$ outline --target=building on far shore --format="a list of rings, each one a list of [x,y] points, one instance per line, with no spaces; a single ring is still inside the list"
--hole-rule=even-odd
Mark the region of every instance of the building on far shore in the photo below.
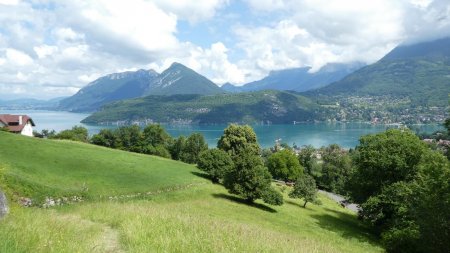
[[[5,128],[10,132],[21,134],[27,136],[33,136],[33,128],[35,124],[31,118],[29,116],[25,115],[0,114],[0,128]]]

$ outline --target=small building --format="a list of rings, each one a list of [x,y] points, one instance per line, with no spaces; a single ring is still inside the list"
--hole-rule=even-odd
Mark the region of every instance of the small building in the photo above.
[[[8,129],[8,131],[15,133],[18,133],[27,136],[33,136],[33,128],[35,124],[31,118],[29,116],[25,115],[0,114],[0,128],[4,127]]]

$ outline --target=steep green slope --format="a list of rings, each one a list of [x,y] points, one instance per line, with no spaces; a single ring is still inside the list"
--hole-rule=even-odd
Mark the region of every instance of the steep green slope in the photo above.
[[[316,112],[319,108],[310,100],[294,93],[275,91],[262,91],[255,92],[232,94],[223,94],[206,96],[194,95],[150,96],[143,98],[120,101],[106,105],[99,111],[86,118],[82,123],[103,123],[119,121],[139,121],[152,120],[156,122],[169,123],[181,122],[185,123],[214,124],[235,122],[244,123],[292,123],[292,121],[310,121],[317,117]]]
[[[90,198],[97,198],[102,195],[106,196],[137,192],[152,191],[167,187],[187,184],[202,181],[190,173],[196,168],[186,164],[162,158],[103,148],[97,146],[66,141],[55,141],[43,139],[31,138],[0,132],[0,170],[1,178],[0,187],[5,186],[9,192],[22,196],[34,198],[40,202],[44,197],[79,196]]]
[[[306,208],[301,208],[301,201],[288,198],[285,191],[285,202],[283,206],[271,207],[258,202],[250,206],[240,199],[228,194],[221,185],[212,184],[201,176],[194,166],[154,157],[113,150],[74,142],[36,139],[0,132],[0,141],[9,145],[0,145],[0,185],[12,200],[11,213],[0,221],[0,252],[147,252],[347,252],[383,252],[377,241],[357,219],[355,214],[341,207],[324,196],[320,196],[323,206],[310,205]],[[86,197],[84,202],[48,208],[31,207],[27,208],[15,204],[18,197],[38,195],[58,197],[68,193],[75,194],[85,188]]]

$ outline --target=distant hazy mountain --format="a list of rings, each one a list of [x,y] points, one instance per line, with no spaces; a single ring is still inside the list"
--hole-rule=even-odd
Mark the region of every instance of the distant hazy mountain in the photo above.
[[[60,102],[60,109],[72,111],[94,111],[98,109],[103,105],[110,102],[119,100],[140,97],[152,94],[157,95],[190,94],[215,94],[224,92],[219,87],[203,76],[188,68],[178,63],[174,63],[166,70],[163,73],[159,74],[153,70],[142,70],[111,74],[97,79],[81,89],[78,93]]]
[[[344,64],[342,63],[331,63],[322,67],[318,72],[310,73],[311,68],[309,67],[297,68],[273,71],[266,77],[258,81],[255,81],[238,87],[230,85],[230,84],[222,86],[222,89],[231,92],[238,92],[264,90],[291,90],[301,92],[319,88],[341,79],[347,75],[362,67],[365,64],[359,63]]]
[[[235,93],[238,92],[242,92],[242,86],[236,86],[228,82],[224,84],[221,87],[221,89],[227,92]]]
[[[448,96],[450,92],[450,38],[446,38],[433,41],[404,46],[399,46],[394,49],[379,61],[354,72],[343,79],[328,86],[315,91],[310,92],[309,95],[315,96],[319,95],[334,96],[381,96],[404,97],[408,98],[413,105],[436,106],[444,106],[448,105]]]
[[[164,95],[187,94],[200,94],[205,95],[223,93],[223,90],[214,83],[205,77],[201,75],[189,68],[181,64],[177,63],[173,63],[168,69],[163,72],[150,82],[147,91],[142,95]]]
[[[23,110],[44,109],[55,109],[58,105],[60,100],[67,98],[65,97],[57,97],[59,98],[55,98],[47,100],[42,100],[30,98],[26,98],[9,100],[0,100],[0,109],[7,110]]]
[[[81,89],[74,95],[60,102],[60,108],[64,110],[75,111],[94,111],[104,104],[113,101],[123,99],[139,97],[145,92],[148,87],[149,82],[150,82],[158,76],[158,73],[153,70],[139,70],[137,71],[131,71],[119,73],[113,73],[97,79]]]

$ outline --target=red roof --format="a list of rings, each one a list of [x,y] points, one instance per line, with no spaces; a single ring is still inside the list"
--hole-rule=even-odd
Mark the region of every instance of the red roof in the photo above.
[[[33,121],[29,116],[25,115],[18,115],[4,114],[0,114],[0,122],[2,122],[7,127],[9,131],[14,132],[21,132],[25,126],[29,121],[34,127],[35,125]],[[20,117],[22,117],[22,124],[18,124],[20,123]]]

